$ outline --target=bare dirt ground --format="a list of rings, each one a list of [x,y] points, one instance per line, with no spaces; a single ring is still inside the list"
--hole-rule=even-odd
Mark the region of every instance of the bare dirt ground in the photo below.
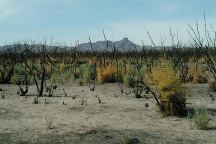
[[[157,112],[155,103],[149,101],[144,98],[136,99],[127,87],[126,91],[128,94],[121,94],[117,85],[118,84],[107,84],[97,85],[95,91],[93,92],[89,90],[88,86],[80,86],[75,83],[69,82],[60,87],[59,85],[53,97],[40,97],[39,100],[40,100],[39,104],[33,104],[34,95],[36,94],[35,90],[35,86],[31,86],[28,98],[19,96],[16,93],[19,88],[15,85],[0,85],[4,91],[0,92],[5,94],[5,99],[0,99],[0,144],[26,144],[30,143],[65,144],[120,144],[126,137],[133,138],[143,144],[150,144],[154,143],[167,144],[216,144],[216,102],[211,100],[208,96],[208,84],[187,84],[188,90],[188,99],[189,107],[198,107],[205,106],[208,110],[211,117],[210,125],[208,130],[198,130],[194,127],[192,122],[189,118],[167,117],[162,117],[159,112]],[[46,117],[54,123],[52,129],[47,129]],[[87,105],[81,105],[81,96],[87,103]],[[62,90],[63,86],[69,97],[65,97]],[[99,103],[96,95],[100,97],[102,104]],[[145,105],[147,103],[150,105],[147,109]],[[46,100],[48,104],[45,104],[45,98]],[[76,99],[71,98],[76,96]],[[63,100],[65,104],[63,106]]]

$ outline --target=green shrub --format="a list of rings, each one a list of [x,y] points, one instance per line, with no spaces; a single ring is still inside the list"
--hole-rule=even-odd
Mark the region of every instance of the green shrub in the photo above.
[[[13,84],[18,84],[19,82],[19,76],[21,76],[21,74],[14,73],[12,77],[11,78],[10,82]],[[29,85],[33,84],[33,76],[28,76],[27,79],[28,86]]]
[[[70,71],[67,71],[63,73],[64,79],[65,80],[69,80],[70,79],[72,74],[71,73]]]
[[[123,141],[122,139],[121,144],[136,144],[140,143],[139,139],[135,138],[131,138],[126,135],[123,137]]]
[[[13,84],[17,84],[19,81],[19,75],[15,73],[11,78],[11,83]]]
[[[16,66],[15,64],[14,70],[14,74],[23,75],[27,74],[26,73],[25,68],[24,70],[24,65],[22,64],[17,64]]]
[[[27,73],[25,69],[23,64],[18,64],[16,65],[15,65],[13,74],[10,81],[12,84],[17,84],[19,81],[19,77],[22,75],[26,75]],[[28,79],[27,81],[29,85],[32,84],[33,84],[33,76],[29,75],[27,75]]]
[[[81,76],[83,80],[83,82],[89,82],[96,73],[94,71],[94,65],[90,64],[83,64],[82,66],[81,64],[80,70]]]
[[[208,128],[208,124],[210,120],[210,118],[208,114],[208,111],[204,108],[200,108],[202,109],[198,109],[196,110],[194,115],[193,118],[194,123],[197,128],[198,129],[202,130],[206,130]]]
[[[126,75],[123,77],[123,81],[126,86],[130,87],[134,87],[134,78],[130,75]]]
[[[124,136],[123,140],[122,140],[121,144],[132,144],[131,140],[128,136]]]
[[[53,73],[51,76],[51,81],[55,83],[62,83],[63,85],[64,82],[62,74],[58,73]]]

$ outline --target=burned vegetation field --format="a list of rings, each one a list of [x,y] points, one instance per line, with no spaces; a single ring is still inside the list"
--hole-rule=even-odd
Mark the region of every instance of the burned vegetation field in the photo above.
[[[60,46],[54,46],[48,45],[45,41],[39,43],[31,42],[17,43],[2,47],[0,60],[0,144],[7,144],[13,143],[18,144],[31,144],[40,143],[45,144],[52,143],[69,144],[73,143],[82,144],[149,144],[154,143],[175,144],[212,144],[216,143],[216,63],[215,43],[210,43],[211,38],[208,44],[202,43],[195,33],[194,44],[189,47],[185,47],[176,41],[169,47],[164,46],[158,47],[154,46],[150,49],[144,46],[141,48],[135,48],[125,51],[121,51],[114,46],[109,48],[108,41],[106,47],[102,50],[96,50],[89,37],[90,50],[85,51],[79,50],[79,44],[71,48]]]

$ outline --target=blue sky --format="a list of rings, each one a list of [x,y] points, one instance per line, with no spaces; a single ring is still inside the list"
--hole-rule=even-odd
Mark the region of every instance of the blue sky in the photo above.
[[[214,0],[0,0],[0,45],[6,44],[16,41],[28,40],[32,39],[37,40],[48,39],[53,36],[55,41],[64,44],[70,45],[74,44],[77,39],[80,43],[88,41],[88,35],[90,35],[93,41],[103,40],[102,30],[104,29],[108,39],[112,39],[119,40],[125,37],[127,37],[136,43],[141,44],[141,40],[143,40],[145,44],[151,44],[145,32],[145,27],[149,31],[155,41],[159,46],[160,42],[160,37],[166,37],[166,44],[170,44],[169,29],[170,26],[175,33],[178,30],[179,39],[181,39],[183,43],[187,43],[189,38],[187,31],[187,24],[194,24],[197,20],[202,28],[203,24],[203,13],[205,10],[206,14],[207,22],[214,25],[216,21],[216,1]]]

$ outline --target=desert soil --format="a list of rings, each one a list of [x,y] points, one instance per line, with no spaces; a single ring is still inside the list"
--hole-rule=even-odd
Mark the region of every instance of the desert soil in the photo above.
[[[30,86],[30,91],[27,97],[23,97],[16,94],[18,89],[17,85],[0,85],[4,89],[0,93],[5,95],[5,99],[0,99],[0,144],[37,144],[35,143],[49,144],[119,144],[127,138],[132,138],[137,142],[144,144],[151,144],[155,143],[166,144],[216,144],[216,102],[211,100],[208,96],[208,84],[186,84],[187,98],[188,107],[198,108],[203,106],[208,109],[211,119],[208,130],[197,130],[190,119],[186,117],[162,117],[158,111],[153,99],[152,98],[148,99],[142,98],[138,99],[134,97],[129,88],[124,88],[125,93],[121,94],[117,84],[103,84],[97,85],[95,91],[90,91],[88,86],[80,86],[76,83],[72,82],[68,82],[63,85],[59,85],[55,91],[53,97],[44,96],[39,98],[39,104],[33,104],[34,95],[36,94],[35,86]],[[52,122],[51,129],[47,129],[47,120]],[[64,94],[61,88],[64,88],[68,96],[64,98]],[[85,100],[87,104],[81,105],[81,99]],[[101,99],[102,103],[99,103],[98,98],[95,97],[97,96]],[[145,107],[147,102],[150,107]],[[71,97],[77,97],[74,99]],[[47,104],[45,103],[46,98]]]

